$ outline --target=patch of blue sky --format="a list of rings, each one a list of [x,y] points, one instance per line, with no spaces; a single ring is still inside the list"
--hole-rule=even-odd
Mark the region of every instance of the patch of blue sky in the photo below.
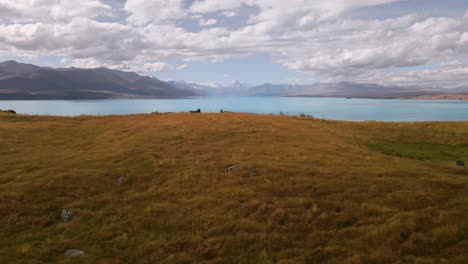
[[[179,71],[158,72],[150,74],[156,77],[165,80],[184,80],[190,82],[195,82],[200,83],[207,82],[218,83],[224,85],[229,85],[233,80],[246,81],[251,85],[257,85],[265,83],[274,83],[296,82],[308,77],[300,73],[292,71],[281,65],[274,62],[274,60],[270,55],[262,53],[250,56],[230,59],[225,61],[216,63],[204,62],[189,62],[187,68]]]
[[[468,6],[468,0],[403,0],[401,1],[397,1],[389,4],[362,8],[352,12],[351,16],[363,19],[386,19],[394,17],[398,17],[411,14],[417,14],[421,17],[440,16],[458,17],[463,15],[466,11]]]

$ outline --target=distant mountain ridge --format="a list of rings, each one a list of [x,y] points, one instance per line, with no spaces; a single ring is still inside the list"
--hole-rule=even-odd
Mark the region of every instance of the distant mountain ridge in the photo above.
[[[230,84],[225,86],[218,84],[213,84],[193,83],[182,81],[169,81],[168,83],[172,85],[181,89],[193,89],[194,92],[201,96],[250,96],[249,90],[251,86],[245,83],[235,80]]]
[[[0,63],[0,79],[11,77],[23,74],[31,73],[33,72],[41,69],[41,67],[35,65],[29,64],[18,63],[15,61],[13,61],[9,60],[11,61],[6,61],[2,63]]]
[[[35,65],[19,63],[14,61],[0,62],[0,99],[6,100],[11,99],[25,100],[30,99],[107,99],[130,98],[169,98],[195,96],[196,94],[193,89],[180,89],[158,79],[146,76],[141,76],[133,72],[127,72],[102,68],[89,69],[71,68],[52,68],[40,67]]]
[[[468,88],[462,87],[453,89],[410,86],[389,86],[373,84],[345,82],[331,83],[316,83],[307,85],[287,84],[265,84],[254,86],[248,86],[244,85],[238,86],[233,85],[223,86],[219,85],[215,88],[205,86],[198,84],[183,82],[176,82],[172,81],[171,84],[182,87],[187,89],[192,88],[200,95],[209,96],[254,96],[287,97],[340,97],[363,98],[388,99],[405,99],[418,98],[423,96],[429,98],[442,97],[449,94],[463,95],[468,95]],[[233,84],[237,84],[236,80]]]
[[[345,82],[331,83],[318,83],[306,85],[288,84],[265,84],[254,86],[238,81],[234,81],[228,85],[223,85],[207,83],[193,83],[182,81],[162,81],[155,77],[142,76],[134,72],[128,72],[102,68],[87,69],[75,68],[54,68],[42,67],[30,64],[19,63],[15,61],[7,61],[0,64],[0,100],[62,99],[66,100],[73,99],[116,99],[139,98],[173,98],[197,96],[264,96],[287,97],[341,97],[387,99],[405,98],[409,99],[434,98],[468,98],[468,87],[459,87],[451,89],[411,86],[389,86],[373,84]]]
[[[257,86],[251,88],[251,92],[255,95],[260,96],[285,96],[296,97],[300,96],[311,97],[344,97],[385,99],[408,98],[423,95],[431,95],[443,93],[449,90],[444,89],[431,88],[412,86],[408,87],[396,86],[387,86],[374,84],[343,82],[337,83],[319,83],[308,85],[272,85],[270,84]]]

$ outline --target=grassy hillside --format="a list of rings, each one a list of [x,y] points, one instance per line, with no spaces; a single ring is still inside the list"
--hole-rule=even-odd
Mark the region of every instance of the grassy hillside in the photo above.
[[[468,162],[468,122],[448,123],[398,123],[321,121],[302,117],[238,114],[165,114],[101,117],[43,117],[0,114],[0,263],[377,263],[468,263],[468,169],[455,166],[456,159]],[[64,222],[60,215],[63,208],[81,208],[72,221]],[[80,249],[88,255],[84,258],[66,259],[63,252],[72,248]],[[122,176],[129,180],[119,186],[115,180]],[[229,165],[237,165],[238,169],[231,172],[224,171]]]

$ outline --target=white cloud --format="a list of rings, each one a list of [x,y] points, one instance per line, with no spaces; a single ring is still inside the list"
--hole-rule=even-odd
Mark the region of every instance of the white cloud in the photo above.
[[[190,8],[190,11],[196,13],[210,13],[220,11],[230,10],[239,8],[245,1],[241,0],[198,0],[194,2]]]
[[[105,62],[110,61],[126,61],[134,59],[140,51],[142,44],[139,37],[130,27],[116,23],[106,23],[98,22],[85,18],[76,18],[65,24],[56,24],[52,25],[43,23],[27,24],[0,25],[0,42],[10,47],[10,51],[13,55],[18,51],[27,51],[34,52],[38,54],[44,54],[64,56],[69,56],[73,58],[91,58]],[[94,32],[91,38],[90,32]]]
[[[232,11],[226,11],[222,13],[223,16],[228,17],[234,17],[238,14],[236,12]]]
[[[196,82],[195,84],[202,86],[208,87],[211,88],[218,88],[222,87],[218,84],[209,82]]]
[[[140,70],[144,72],[157,72],[168,71],[173,69],[173,66],[163,62],[158,62],[154,63],[145,63],[141,69]]]
[[[413,66],[420,66],[432,62],[468,57],[468,48],[463,44],[466,31],[463,19],[445,18],[431,18],[420,21],[415,21],[415,15],[405,18],[391,19],[382,21],[356,20],[343,20],[326,23],[314,29],[306,31],[302,30],[283,36],[283,40],[295,41],[296,45],[285,45],[278,54],[278,60],[286,66],[294,70],[324,76],[331,79],[349,80],[362,78],[374,70]],[[426,27],[432,28],[425,31]],[[313,40],[313,45],[308,41]],[[439,22],[434,24],[434,20]]]
[[[143,63],[145,62],[135,63],[121,64],[109,62],[110,63],[102,63],[101,61],[95,60],[92,58],[84,58],[82,59],[74,59],[70,61],[68,60],[62,60],[62,62],[71,66],[79,68],[95,68],[104,67],[112,69],[127,71],[131,71],[143,74],[158,72],[173,71],[177,71],[185,69],[189,66],[185,64],[179,66],[175,66],[165,62],[157,62]]]
[[[59,20],[59,21],[70,20],[76,17],[94,18],[100,16],[112,16],[114,12],[110,6],[104,4],[97,0],[80,0],[79,4],[74,0],[0,0],[0,22],[12,22],[16,23],[29,22],[47,22]]]
[[[270,54],[276,62],[292,70],[304,73],[309,77],[329,81],[352,80],[369,82],[414,83],[428,84],[427,80],[445,85],[463,83],[468,54],[468,11],[458,17],[421,16],[417,14],[381,19],[361,18],[347,15],[355,9],[392,3],[399,0],[330,0],[326,1],[296,0],[283,1],[273,0],[198,0],[193,2],[184,0],[127,0],[120,11],[97,0],[82,0],[79,5],[74,0],[0,0],[0,53],[4,56],[24,56],[47,55],[65,58],[64,64],[85,67],[96,67],[101,66],[145,72],[184,70],[188,65],[173,66],[168,62],[176,59],[187,62],[196,61],[220,62],[228,59],[262,53]],[[411,71],[395,71],[394,69],[418,66]],[[198,23],[203,28],[191,27],[189,23]],[[421,70],[424,65],[432,65],[431,70]],[[232,21],[234,25],[228,25],[226,21]]]
[[[188,65],[187,64],[183,64],[181,65],[176,67],[176,68],[174,69],[178,71],[183,70],[188,68]]]
[[[384,84],[407,85],[405,86],[413,85],[429,87],[444,87],[453,88],[465,86],[468,86],[468,65],[464,64],[460,64],[458,65],[442,65],[436,69],[414,70],[410,70],[402,72],[391,72],[385,73],[379,72],[375,72],[361,79],[361,81]]]
[[[342,13],[368,6],[373,6],[400,1],[402,0],[329,0],[325,1],[297,0],[280,1],[276,0],[196,0],[190,8],[190,12],[201,13],[211,13],[223,11],[227,12],[235,10],[244,5],[258,8],[259,13],[251,17],[250,23],[261,23],[266,30],[271,30],[278,29],[278,27],[290,24],[302,26],[307,26],[317,22],[337,17]]]
[[[208,20],[202,19],[199,20],[199,25],[202,26],[206,27],[207,26],[211,26],[217,24],[217,20],[216,19],[212,19],[213,18],[209,19],[206,19]]]
[[[123,9],[131,15],[127,18],[131,23],[140,24],[145,24],[151,22],[157,22],[169,20],[173,20],[178,19],[184,17],[186,13],[183,7],[183,0],[127,0]]]
[[[144,63],[142,66],[138,64],[134,64],[129,67],[128,70],[133,71],[144,74],[147,73],[155,72],[176,71],[182,70],[188,67],[185,63],[179,66],[175,66],[165,62],[154,62],[152,63]]]

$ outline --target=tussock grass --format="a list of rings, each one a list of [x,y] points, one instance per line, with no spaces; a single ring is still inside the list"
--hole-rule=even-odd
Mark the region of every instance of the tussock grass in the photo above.
[[[46,117],[0,114],[0,263],[70,263],[74,262],[105,263],[442,263],[468,263],[468,170],[454,166],[456,160],[468,161],[468,122],[399,123],[323,121],[302,117],[224,113],[220,114],[172,114],[117,116]],[[79,260],[64,259],[63,252],[70,248],[79,248],[87,254],[87,258]],[[81,208],[76,217],[67,223],[59,219],[62,208]],[[129,178],[125,184],[118,186],[114,182],[120,175]],[[239,170],[227,173],[224,168],[233,164],[239,165]]]

